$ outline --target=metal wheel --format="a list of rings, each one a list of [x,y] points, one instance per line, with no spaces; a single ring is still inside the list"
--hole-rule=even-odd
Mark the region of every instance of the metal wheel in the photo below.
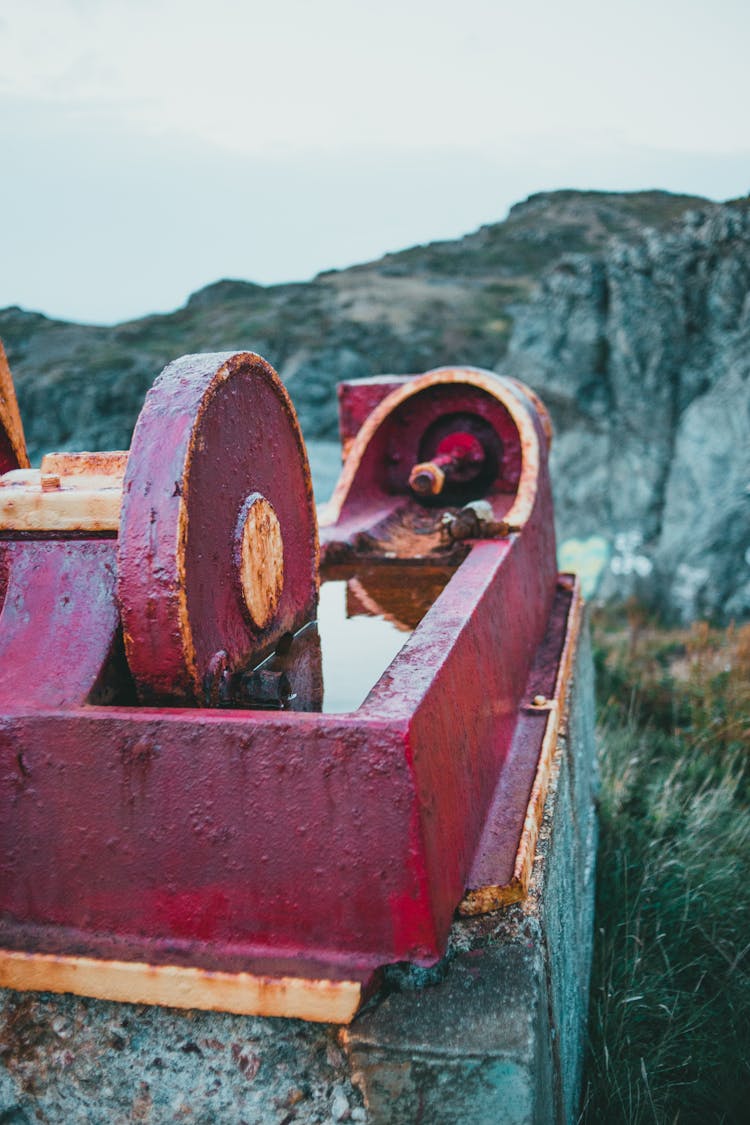
[[[118,593],[128,662],[142,702],[210,703],[215,699],[213,684],[218,675],[230,675],[264,657],[284,634],[294,632],[315,614],[317,599],[318,538],[308,461],[294,410],[281,382],[272,367],[253,352],[185,356],[166,367],[147,396],[135,430],[124,483],[120,528]]]

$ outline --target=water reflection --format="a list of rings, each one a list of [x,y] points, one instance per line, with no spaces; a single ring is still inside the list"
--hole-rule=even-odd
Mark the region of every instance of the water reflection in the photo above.
[[[347,713],[359,707],[444,587],[453,571],[442,567],[404,567],[389,563],[360,569],[356,573],[340,568],[331,569],[322,575],[317,625],[310,625],[254,672],[251,688],[259,708]]]

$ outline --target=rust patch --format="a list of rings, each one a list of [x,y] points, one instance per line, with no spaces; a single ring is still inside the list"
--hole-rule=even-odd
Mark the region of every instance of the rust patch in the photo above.
[[[237,528],[236,559],[243,599],[254,625],[261,629],[267,628],[275,615],[283,587],[284,574],[283,553],[283,543],[279,521],[273,506],[261,494],[253,493],[242,508]]]
[[[97,533],[116,533],[119,528],[122,493],[119,487],[100,488],[95,486],[90,488],[66,488],[67,482],[55,476],[42,477],[38,471],[32,479],[30,471],[26,474],[30,479],[21,483],[3,478],[0,490],[0,530],[6,531],[51,533],[62,534],[74,532]]]
[[[80,452],[55,452],[46,454],[41,460],[41,472],[43,476],[47,474],[68,477],[88,476],[122,478],[126,470],[128,451],[116,451],[94,452],[82,451]]]
[[[123,476],[127,453],[110,453],[51,453],[43,458],[40,470],[13,470],[0,477],[0,529],[10,531],[56,533],[83,532],[118,532],[122,494]]]
[[[14,468],[24,468],[29,466],[24,433],[12,377],[3,346],[0,341],[0,438],[5,439],[0,442],[0,452],[5,454],[0,458],[0,473]]]
[[[266,977],[244,972],[227,973],[173,965],[157,965],[73,956],[61,956],[0,950],[0,987],[24,991],[30,990],[72,994],[130,1003],[146,1003],[178,1008],[224,1011],[242,1015],[278,1016],[342,1024],[351,1022],[360,1004],[362,989],[360,981],[283,977]]]

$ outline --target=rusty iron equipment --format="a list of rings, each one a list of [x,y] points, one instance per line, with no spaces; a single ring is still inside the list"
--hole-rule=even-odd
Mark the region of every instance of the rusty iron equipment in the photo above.
[[[332,499],[316,517],[306,450],[289,397],[274,370],[255,353],[188,355],[166,367],[147,395],[128,453],[57,453],[29,469],[10,373],[0,362],[0,985],[130,1001],[347,1023],[377,986],[381,967],[398,961],[431,966],[443,956],[453,915],[490,911],[525,894],[560,724],[581,605],[576,580],[557,573],[548,459],[551,431],[544,405],[521,383],[473,368],[442,368],[420,375],[352,381],[339,387],[343,469]],[[385,621],[396,650],[354,699],[341,701],[334,690],[365,661],[367,645],[358,642],[327,680],[323,611],[330,590],[342,590],[346,619]]]

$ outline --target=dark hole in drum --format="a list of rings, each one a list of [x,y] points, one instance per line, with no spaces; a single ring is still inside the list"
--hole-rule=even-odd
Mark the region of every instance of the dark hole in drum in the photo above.
[[[469,434],[479,441],[484,451],[484,463],[478,474],[466,482],[447,482],[439,495],[419,498],[421,502],[430,507],[460,506],[471,500],[478,499],[487,493],[497,478],[502,464],[504,448],[503,443],[493,426],[479,415],[467,412],[454,412],[440,417],[425,430],[419,445],[419,462],[429,461],[434,457],[441,442],[452,434]]]

